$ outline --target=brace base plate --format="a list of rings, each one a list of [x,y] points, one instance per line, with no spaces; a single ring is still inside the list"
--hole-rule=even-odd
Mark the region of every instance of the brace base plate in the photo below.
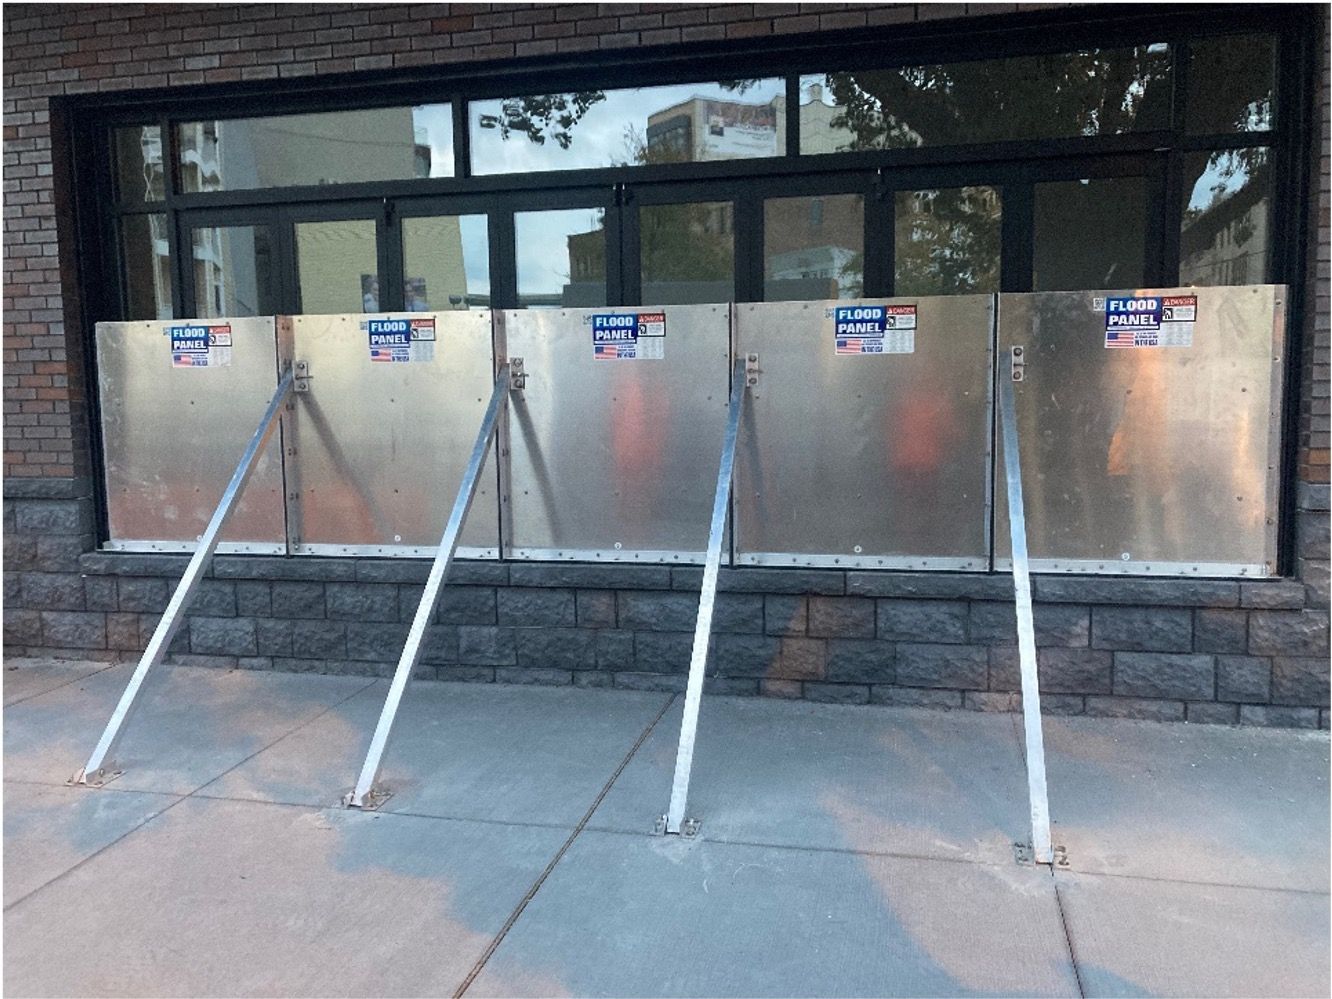
[[[376,810],[383,806],[392,796],[393,791],[377,786],[373,786],[360,803],[355,800],[355,790],[349,792],[342,797],[341,804],[348,808],[358,808],[362,810]]]
[[[101,787],[113,781],[124,773],[124,769],[114,764],[100,768],[92,774],[88,774],[85,770],[81,770],[65,782],[70,786]]]

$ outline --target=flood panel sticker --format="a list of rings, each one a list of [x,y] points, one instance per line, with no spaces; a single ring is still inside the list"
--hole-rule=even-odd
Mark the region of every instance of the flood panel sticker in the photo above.
[[[836,306],[829,310],[833,323],[835,354],[843,355],[914,354],[914,340],[917,327],[917,304],[904,305],[870,305]]]
[[[666,333],[666,317],[664,312],[640,312],[636,313],[611,313],[593,314],[588,317],[592,335],[593,359],[598,360],[630,360],[663,359]]]
[[[193,324],[182,326],[168,326],[164,331],[170,340],[172,366],[178,368],[200,368],[230,366],[232,358],[232,330],[229,324]]]
[[[1104,299],[1104,331],[1106,348],[1192,347],[1197,314],[1197,295],[1181,296],[1150,296],[1108,297]]]
[[[433,361],[436,336],[435,317],[415,317],[410,318],[370,319],[362,321],[361,328],[367,333],[370,361],[378,363],[404,363]]]

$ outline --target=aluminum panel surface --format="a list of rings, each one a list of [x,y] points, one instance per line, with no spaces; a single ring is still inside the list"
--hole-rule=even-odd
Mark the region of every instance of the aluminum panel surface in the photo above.
[[[728,406],[729,362],[729,307],[725,305],[682,306],[503,312],[499,320],[510,358],[522,359],[527,387],[512,399],[509,430],[512,453],[512,558],[702,563]],[[661,357],[613,357],[594,356],[593,317],[665,314]]]
[[[1033,571],[1208,576],[1258,576],[1275,574],[1281,375],[1285,319],[1285,288],[1278,285],[1000,295],[997,377],[1012,378],[1012,348],[1024,347],[1023,381],[1014,385],[1029,549]],[[1186,337],[1192,345],[1107,347],[1107,299],[1166,298],[1196,296],[1196,316]],[[1010,552],[1006,532],[996,534],[996,568],[1008,567]],[[995,523],[1006,524],[1007,505],[1000,494]]]
[[[272,317],[97,324],[96,333],[109,531],[106,549],[124,551],[193,551],[278,386],[278,354]],[[217,552],[270,554],[286,552],[280,443],[276,433],[265,447],[224,531]],[[193,350],[193,340],[207,340],[211,331],[212,343]]]
[[[982,570],[988,567],[990,470],[992,298],[988,295],[862,301],[746,304],[736,306],[736,354],[757,354],[760,373],[741,427],[735,486],[735,539],[737,564]],[[912,337],[885,337],[885,353],[846,353],[835,335],[835,308],[880,309],[898,314],[915,306]]]
[[[288,508],[294,554],[402,557],[432,556],[439,544],[494,384],[491,320],[486,310],[384,315],[292,316],[292,359],[308,363],[309,391],[295,396],[295,410],[289,417],[288,492],[294,496]],[[462,533],[458,556],[494,558],[498,555],[497,473],[493,449]],[[377,360],[372,355],[370,324],[396,320],[419,324],[433,320],[433,342],[413,335],[411,361]]]

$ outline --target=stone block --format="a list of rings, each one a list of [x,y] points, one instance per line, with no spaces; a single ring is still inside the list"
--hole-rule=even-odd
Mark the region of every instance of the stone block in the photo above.
[[[82,557],[92,549],[96,541],[92,534],[80,535],[44,535],[36,537],[36,554],[34,567],[46,571],[81,572]]]
[[[290,638],[290,654],[298,658],[331,659],[360,658],[348,653],[346,627],[345,622],[335,621],[297,619],[286,623]],[[375,659],[384,658],[376,654]]]
[[[454,625],[493,625],[497,622],[496,599],[496,590],[490,587],[476,586],[446,585],[442,590],[435,614],[435,619],[439,624]],[[400,602],[400,610],[408,616],[404,619],[409,621],[416,608],[411,604],[404,606]]]
[[[614,673],[597,670],[595,671],[578,671],[573,674],[573,684],[577,687],[602,689],[614,686]]]
[[[1084,648],[1062,648],[1052,647],[1037,649],[1038,681],[1042,694],[1111,694],[1113,652]],[[1020,661],[1017,647],[997,646],[990,649],[989,690],[1012,692],[1021,690]]]
[[[543,627],[573,627],[576,623],[575,599],[574,590],[562,588],[501,588],[496,592],[497,624],[524,628]]]
[[[1182,701],[1158,699],[1142,699],[1116,696],[1112,697],[1089,696],[1086,700],[1086,714],[1090,716],[1162,721],[1183,721],[1185,708]]]
[[[759,681],[755,679],[715,677],[708,676],[704,681],[704,694],[708,696],[757,696]]]
[[[1071,604],[1038,604],[1033,607],[1033,624],[1037,646],[1079,647],[1089,645],[1090,613],[1088,607]],[[1016,609],[1011,601],[1006,603],[990,602],[975,602],[970,604],[969,633],[971,642],[979,644],[1017,644]]]
[[[874,597],[960,599],[967,600],[1012,600],[1013,588],[1011,577],[1004,575],[934,572],[911,573],[901,572],[858,571],[847,571],[846,592],[850,595]]]
[[[462,664],[495,666],[516,665],[516,647],[513,629],[488,626],[465,625],[459,627],[459,658]]]
[[[255,625],[254,619],[231,617],[192,617],[188,621],[190,652],[203,655],[250,656],[258,655]]]
[[[1326,513],[1321,511],[1298,511],[1296,515],[1296,551],[1299,557],[1306,558],[1328,559],[1330,556],[1329,531],[1331,524]]]
[[[1239,706],[1235,704],[1208,702],[1187,702],[1185,720],[1190,724],[1235,725],[1239,723]]]
[[[988,681],[988,650],[985,646],[917,643],[898,643],[895,662],[896,682],[907,687],[927,687],[984,690]]]
[[[1194,612],[1194,651],[1211,653],[1240,654],[1247,650],[1248,632],[1248,612],[1243,610],[1223,609],[1200,609]]]
[[[572,671],[550,668],[518,667],[495,667],[495,681],[501,683],[528,685],[567,686],[572,683]]]
[[[42,612],[28,609],[13,609],[7,607],[3,615],[3,632],[5,644],[12,646],[40,646],[43,640],[42,623]]]
[[[397,623],[352,621],[345,624],[346,634],[346,658],[350,660],[392,663],[396,664],[403,651],[409,626]],[[336,625],[340,622],[329,621],[326,625]]]
[[[84,499],[61,500],[45,500],[21,500],[15,503],[17,533],[74,535],[88,533],[93,529],[91,503]]]
[[[259,617],[255,619],[256,633],[256,643],[259,657],[292,657],[292,620]]]
[[[593,628],[614,628],[616,624],[616,604],[614,591],[606,590],[578,590],[576,594],[576,618],[578,627]]]
[[[878,601],[877,608],[878,638],[906,642],[939,643],[965,643],[967,639],[968,610],[966,602],[931,600],[896,600],[886,599]]]
[[[824,679],[826,672],[826,641],[818,639],[791,637],[777,638],[779,644],[778,657],[768,674],[769,678],[807,681]],[[753,636],[766,638],[769,636]]]
[[[170,598],[171,586],[165,579],[147,578],[121,577],[118,581],[119,610],[143,613],[160,613],[165,610]]]
[[[684,691],[687,678],[682,674],[647,673],[633,672],[617,672],[613,674],[615,687],[630,690],[667,692],[679,693]]]
[[[1325,656],[1329,653],[1329,614],[1325,611],[1272,611],[1260,610],[1251,612],[1249,626],[1249,653],[1258,655]]]
[[[802,595],[764,595],[764,632],[769,635],[800,637],[807,634],[808,610],[808,598]]]
[[[674,632],[692,631],[696,624],[698,605],[698,596],[684,593],[656,592],[638,592],[623,590],[617,594],[618,620],[620,628],[642,632],[651,631]]]
[[[823,703],[863,705],[869,703],[869,685],[859,684],[805,682],[803,694],[806,700]]]
[[[840,683],[879,684],[890,684],[895,682],[895,664],[896,646],[892,643],[878,640],[832,639],[827,642],[827,661],[826,676],[829,681]]]
[[[326,617],[325,594],[324,584],[319,582],[278,580],[271,583],[271,597],[274,614],[286,618],[321,619]]]
[[[1083,577],[1058,574],[1033,577],[1034,596],[1038,602],[1050,602],[1121,605],[1138,605],[1146,607],[1235,607],[1239,605],[1239,584],[1233,581],[1217,580],[1089,576]]]
[[[1246,704],[1240,706],[1240,724],[1267,727],[1314,729],[1319,726],[1320,713],[1318,708]]]
[[[1115,652],[1113,693],[1124,697],[1190,700],[1213,700],[1215,695],[1215,657],[1207,654],[1180,654],[1149,652]]]
[[[724,591],[754,593],[840,595],[845,593],[845,574],[842,570],[822,569],[798,569],[755,567],[721,568],[719,575],[719,588]],[[701,579],[701,570],[673,569],[673,582],[687,577]],[[700,583],[694,582],[686,588],[699,589]]]
[[[926,689],[888,685],[872,685],[871,690],[871,702],[876,704],[950,709],[963,707],[963,694],[960,690]]]
[[[791,700],[803,698],[803,684],[799,681],[775,679],[760,679],[759,684],[759,690],[760,696]]]
[[[634,632],[634,670],[638,672],[661,673],[684,673],[688,670],[693,638],[692,634],[646,631]]]
[[[235,584],[231,581],[205,578],[200,580],[199,584],[186,607],[186,615],[191,616],[226,617],[236,616]]]
[[[1092,647],[1103,649],[1152,652],[1189,652],[1192,647],[1192,614],[1188,609],[1157,607],[1099,607],[1092,607]]]
[[[458,626],[432,625],[427,627],[423,637],[421,662],[439,665],[458,664],[460,656]]]
[[[633,669],[634,664],[634,633],[615,630],[596,631],[596,660],[597,668],[614,672]]]
[[[325,599],[328,618],[362,622],[397,622],[399,618],[398,587],[393,584],[359,583],[354,582],[330,582],[325,585]]]
[[[750,634],[762,634],[764,629],[764,596],[758,594],[718,593],[715,601],[712,631],[713,635],[725,633]],[[696,600],[694,610],[694,618],[696,623],[698,607]]]
[[[1305,605],[1305,588],[1297,579],[1279,579],[1240,583],[1240,602],[1242,607],[1262,609],[1302,609]]]
[[[54,648],[87,649],[102,649],[106,648],[105,614],[98,612],[58,611],[42,611],[42,644]]]
[[[1267,703],[1271,696],[1271,660],[1266,658],[1236,655],[1220,655],[1216,657],[1217,669],[1217,700],[1225,702]]]
[[[107,648],[115,650],[130,652],[141,652],[143,647],[139,642],[139,615],[132,613],[107,613],[106,620]]]
[[[236,612],[238,616],[270,617],[273,613],[271,584],[267,581],[245,580],[237,580],[235,584]]]
[[[112,612],[118,610],[117,581],[112,577],[89,576],[81,578],[84,594],[84,606],[86,610]]]
[[[596,631],[573,627],[558,628],[516,628],[515,633],[517,663],[519,667],[552,669],[563,671],[593,669],[597,667]]]
[[[22,606],[33,609],[82,611],[86,609],[85,594],[83,578],[76,574],[33,572],[20,573]]]
[[[874,638],[876,631],[875,601],[869,598],[855,597],[831,597],[813,596],[808,599],[808,633],[811,637],[848,639],[855,638]]]
[[[1327,656],[1305,657],[1275,656],[1272,661],[1272,672],[1271,702],[1280,705],[1329,707],[1329,660]]]
[[[671,590],[671,568],[667,566],[653,566],[614,564],[596,564],[588,565],[564,563],[517,562],[509,566],[509,583],[514,586],[536,586],[568,588],[660,590]]]

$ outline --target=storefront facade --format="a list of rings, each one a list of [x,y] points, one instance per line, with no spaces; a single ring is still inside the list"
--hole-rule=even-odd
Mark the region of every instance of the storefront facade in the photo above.
[[[1040,576],[1036,619],[1047,710],[1209,722],[1328,725],[1328,328],[1327,21],[1320,8],[949,5],[627,5],[6,7],[6,643],[9,653],[129,658],[145,644],[184,558],[100,551],[108,535],[93,329],[101,321],[314,313],[812,300],[1193,285],[1289,285],[1277,560],[1270,580]],[[740,567],[723,572],[711,686],[718,692],[1011,711],[1017,684],[1010,582],[1003,573]],[[470,561],[457,564],[426,654],[429,675],[452,679],[680,689],[688,660],[699,570],[672,566]],[[220,557],[175,647],[179,661],[242,667],[384,673],[397,657],[428,565],[419,559]]]

